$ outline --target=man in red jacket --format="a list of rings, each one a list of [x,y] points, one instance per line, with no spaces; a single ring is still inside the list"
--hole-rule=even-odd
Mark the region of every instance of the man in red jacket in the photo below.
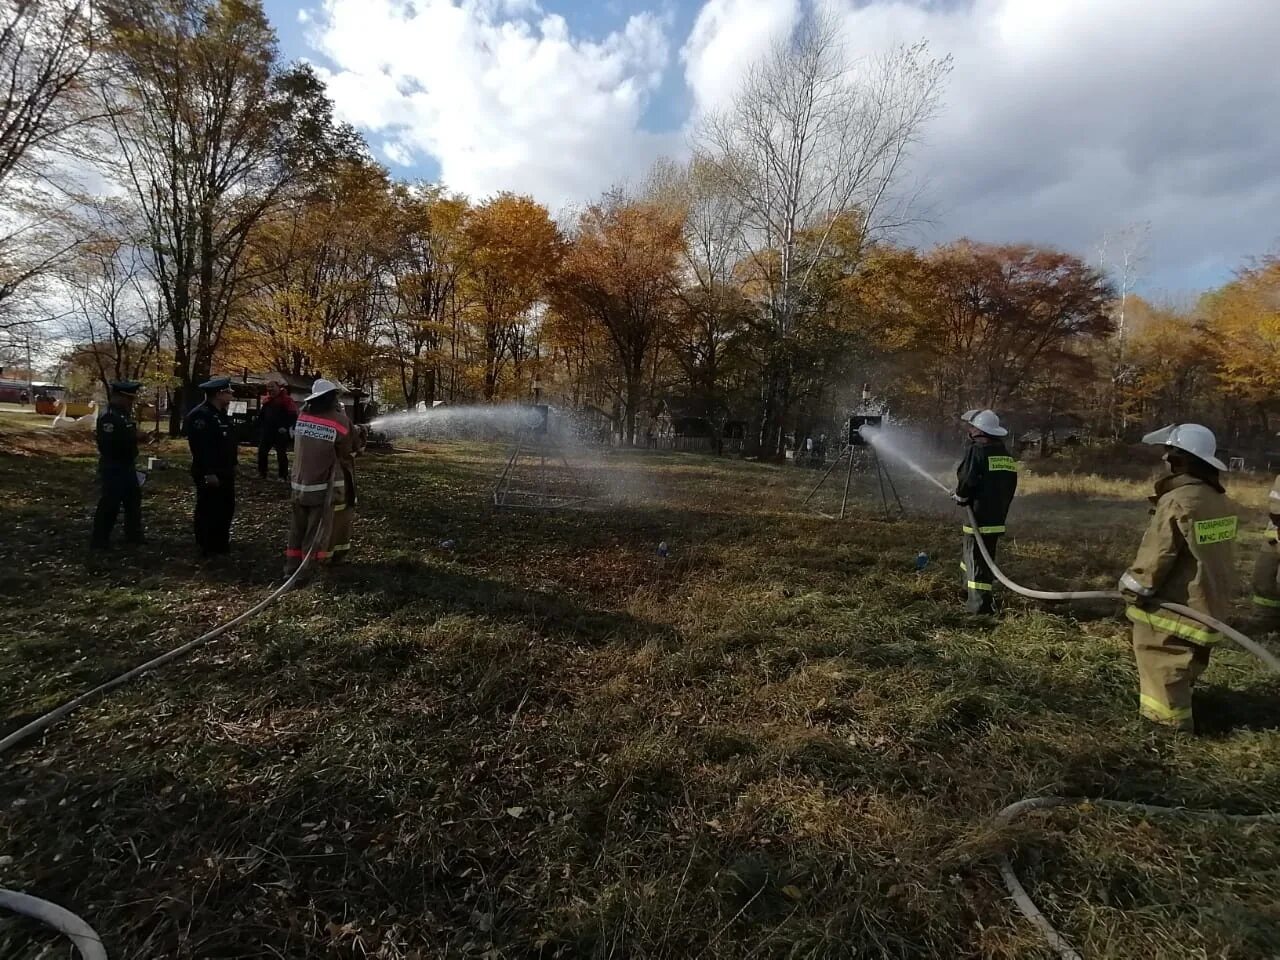
[[[269,454],[273,448],[276,452],[278,475],[281,480],[290,480],[288,453],[292,440],[292,432],[298,416],[298,410],[287,389],[280,380],[273,378],[266,383],[266,392],[260,399],[259,417],[258,470],[260,478],[267,479]]]

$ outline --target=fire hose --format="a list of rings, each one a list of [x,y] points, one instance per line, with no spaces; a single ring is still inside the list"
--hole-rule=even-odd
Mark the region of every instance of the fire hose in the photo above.
[[[1243,824],[1267,823],[1280,825],[1280,813],[1249,815],[1230,814],[1211,810],[1196,810],[1110,800],[1040,796],[1023,799],[1003,808],[996,816],[997,824],[1006,825],[1024,813],[1032,810],[1074,805],[1084,805],[1146,815]],[[1020,912],[1039,929],[1061,960],[1083,960],[1082,956],[1060,932],[1047,920],[1031,898],[1016,873],[1008,856],[1001,854],[998,864],[1004,882]],[[1126,600],[1120,591],[1044,591],[1024,587],[1014,582],[998,567],[982,535],[974,533],[975,543],[988,567],[1001,584],[1021,596],[1043,601]],[[1158,607],[1185,616],[1225,636],[1261,661],[1271,673],[1280,674],[1280,659],[1245,635],[1219,620],[1182,604],[1159,602]],[[979,527],[971,506],[965,509],[971,529],[978,531]]]
[[[276,589],[256,604],[228,621],[181,645],[108,680],[28,723],[0,740],[0,755],[41,733],[76,710],[133,680],[179,659],[202,645],[219,637],[255,616],[290,590],[310,565],[317,550],[331,528],[332,508],[336,486],[334,469],[330,474],[323,515],[326,519],[319,524],[298,568]],[[63,934],[72,941],[83,960],[109,960],[101,938],[84,920],[62,907],[33,896],[0,888],[0,907],[37,921]]]

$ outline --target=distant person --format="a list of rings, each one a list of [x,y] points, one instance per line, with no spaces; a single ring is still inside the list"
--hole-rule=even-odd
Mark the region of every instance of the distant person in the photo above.
[[[272,378],[267,381],[264,394],[260,400],[258,424],[260,431],[259,435],[257,461],[259,478],[267,479],[270,454],[274,449],[276,456],[278,478],[283,481],[290,480],[288,452],[292,442],[292,432],[298,416],[298,410],[285,384],[278,378]]]
[[[138,453],[137,424],[133,416],[133,408],[141,383],[128,380],[110,383],[107,409],[97,419],[95,427],[96,440],[99,453],[98,474],[101,490],[94,518],[91,542],[91,550],[109,551],[111,534],[121,507],[125,516],[125,542],[135,544],[144,544],[141,508],[141,486],[136,467]]]
[[[1265,541],[1256,558],[1253,573],[1252,604],[1270,619],[1280,618],[1280,546],[1278,534],[1280,527],[1280,474],[1274,482],[1268,498],[1269,520],[1265,533]]]
[[[965,423],[968,443],[964,457],[957,471],[958,480],[955,495],[957,503],[972,509],[978,525],[976,529],[966,521],[962,528],[963,536],[962,568],[967,595],[967,609],[974,614],[994,614],[993,574],[975,540],[979,536],[994,560],[1000,538],[1006,531],[1006,519],[1018,482],[1017,464],[1007,451],[1003,439],[1009,432],[1000,425],[998,416],[989,409],[973,414]]]
[[[285,555],[284,573],[291,576],[301,564],[308,550],[314,545],[314,561],[321,565],[344,561],[350,548],[353,514],[356,504],[354,458],[363,446],[363,430],[352,425],[340,401],[338,384],[322,378],[315,381],[295,426],[292,480],[292,519]]]
[[[1180,424],[1144,436],[1143,443],[1164,446],[1168,475],[1156,482],[1153,515],[1134,562],[1120,580],[1120,589],[1133,602],[1126,612],[1133,625],[1133,644],[1140,685],[1139,715],[1158,724],[1193,732],[1192,686],[1208,665],[1212,647],[1220,640],[1220,635],[1191,619],[1159,607],[1162,602],[1180,604],[1223,621],[1229,616],[1234,577],[1235,542],[1238,534],[1238,510],[1224,492],[1220,474],[1227,469],[1216,455],[1216,438],[1210,429],[1198,424]]]
[[[236,505],[235,483],[238,448],[233,423],[227,411],[233,396],[230,377],[212,379],[199,385],[206,398],[186,416],[184,427],[192,457],[191,471],[196,493],[193,523],[196,542],[204,559],[228,553],[230,548],[230,533]]]
[[[22,390],[19,395],[19,404],[25,406],[28,402],[28,394],[26,390]]]

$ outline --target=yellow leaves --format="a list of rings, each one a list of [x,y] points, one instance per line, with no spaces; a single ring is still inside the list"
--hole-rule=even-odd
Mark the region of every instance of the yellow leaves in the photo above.
[[[544,292],[547,280],[552,276],[560,259],[562,243],[558,229],[543,206],[529,197],[503,193],[476,208],[466,217],[463,228],[468,244],[467,253],[472,280],[482,298],[491,299],[494,308],[508,314],[522,312]]]
[[[1202,306],[1208,335],[1206,342],[1218,364],[1218,379],[1225,393],[1238,400],[1253,403],[1265,401],[1273,395],[1275,382],[1280,381],[1280,259],[1270,259],[1243,273],[1237,279],[1204,299]]]
[[[603,297],[628,298],[646,293],[653,297],[673,291],[683,242],[682,223],[677,209],[667,204],[638,201],[593,204],[583,215],[565,261],[563,273],[569,285],[597,300]]]

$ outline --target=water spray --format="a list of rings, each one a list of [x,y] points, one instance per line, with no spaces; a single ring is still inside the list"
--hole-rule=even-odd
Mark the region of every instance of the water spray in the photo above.
[[[868,424],[859,427],[858,433],[866,443],[881,453],[886,453],[949,496],[951,492],[947,486],[893,443],[892,438],[883,427]]]
[[[442,403],[435,406],[387,414],[370,421],[370,429],[392,436],[412,436],[426,433],[467,434],[481,431],[513,434],[520,430],[533,426],[538,417],[535,407],[517,404],[503,404],[485,405],[479,404],[453,405]]]

